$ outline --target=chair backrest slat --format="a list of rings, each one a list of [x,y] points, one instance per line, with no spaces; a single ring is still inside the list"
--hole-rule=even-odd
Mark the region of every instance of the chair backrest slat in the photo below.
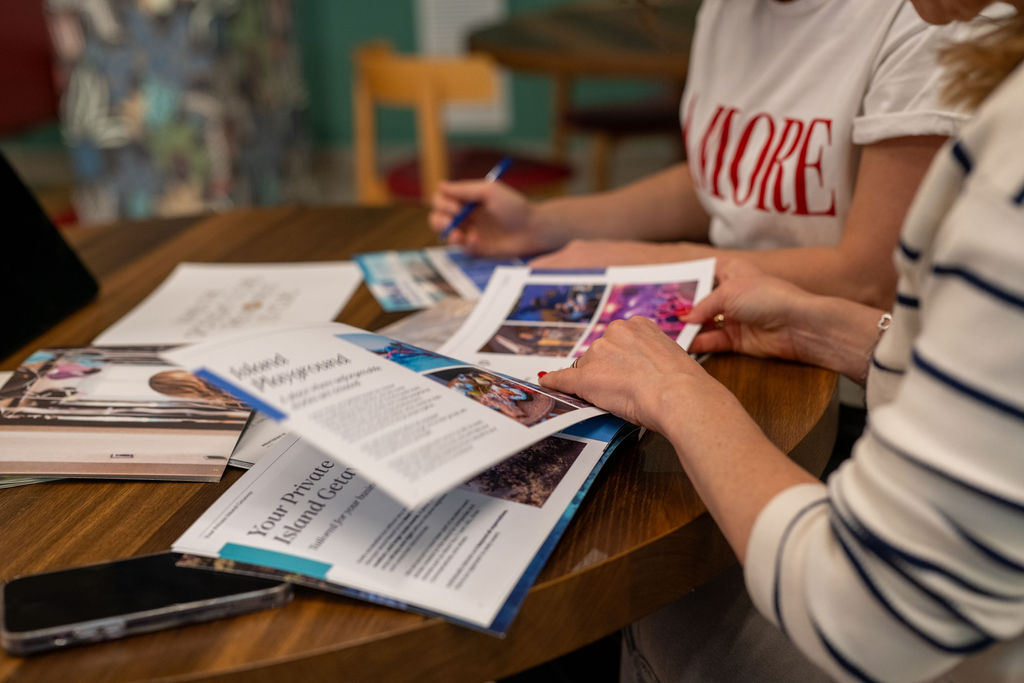
[[[378,107],[408,107],[415,112],[422,193],[423,199],[428,201],[440,181],[448,177],[448,159],[443,118],[444,107],[450,103],[484,103],[494,101],[499,93],[497,66],[489,57],[480,55],[446,58],[400,55],[385,43],[375,42],[359,47],[354,54],[354,137],[357,197],[363,203],[383,203],[389,199],[387,189],[378,167],[378,145],[376,125],[376,111]]]

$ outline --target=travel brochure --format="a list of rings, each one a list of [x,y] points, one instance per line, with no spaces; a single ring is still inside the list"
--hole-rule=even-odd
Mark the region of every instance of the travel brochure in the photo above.
[[[170,346],[102,346],[43,348],[33,353],[0,388],[0,474],[12,476],[86,477],[218,481],[251,410],[247,406],[160,357]]]
[[[493,271],[498,265],[524,265],[520,258],[499,259],[471,257],[458,247],[438,247],[415,250],[387,251],[359,254],[354,257],[363,272],[367,286],[385,311],[407,311],[428,308],[444,298],[453,296],[471,300],[477,299],[486,286]]]
[[[419,505],[526,447],[602,411],[581,400],[415,346],[340,323],[320,323],[224,336],[165,352],[167,358],[274,419],[318,449],[353,468],[408,507]]]
[[[183,264],[141,304],[86,347],[42,349],[33,354],[0,388],[0,487],[70,476],[218,479],[226,463],[248,469],[172,546],[192,566],[275,577],[378,603],[431,615],[497,635],[505,633],[534,580],[605,461],[637,429],[579,399],[537,385],[538,372],[569,366],[613,321],[639,315],[652,319],[685,349],[698,330],[681,319],[712,287],[714,260],[582,271],[534,271],[520,262],[470,259],[458,249],[440,248],[363,255],[354,263],[282,264]],[[375,333],[333,321],[359,284],[361,270],[384,310],[423,309]]]
[[[279,440],[280,447],[266,454],[173,544],[173,550],[186,554],[185,564],[278,578],[402,609],[438,615],[455,622],[497,634],[505,632],[538,573],[606,458],[633,429],[616,418],[606,416],[583,423],[566,433],[545,437],[487,470],[412,509],[404,506],[354,469],[295,437]]]
[[[611,322],[636,316],[648,317],[684,348],[688,348],[700,326],[683,322],[680,318],[691,310],[694,303],[711,291],[714,272],[714,258],[687,262],[650,266],[611,267],[597,271],[534,271],[527,267],[498,267],[477,305],[460,328],[439,350],[483,367],[535,382],[538,372],[564,368],[584,353],[593,341],[601,336]]]

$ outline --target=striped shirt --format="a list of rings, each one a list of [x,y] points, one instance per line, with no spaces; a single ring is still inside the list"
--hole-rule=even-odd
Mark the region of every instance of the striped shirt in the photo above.
[[[758,516],[748,545],[746,579],[754,604],[830,675],[841,680],[920,680],[932,677],[998,641],[1019,637],[1024,627],[1024,68],[1018,68],[984,105],[973,120],[938,154],[909,212],[896,257],[900,276],[893,323],[874,352],[867,388],[869,423],[852,456],[824,485],[797,485],[777,495]]]

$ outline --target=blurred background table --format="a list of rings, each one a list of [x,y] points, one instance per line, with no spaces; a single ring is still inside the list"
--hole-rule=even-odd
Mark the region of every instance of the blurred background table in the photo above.
[[[525,601],[506,638],[500,639],[431,618],[300,588],[294,601],[284,608],[28,658],[0,655],[0,681],[57,681],[72,675],[75,681],[193,680],[258,681],[341,679],[348,681],[486,681],[511,674],[585,645],[674,600],[731,566],[736,560],[679,465],[669,445],[659,435],[647,434],[637,445],[617,452],[602,472]],[[12,370],[36,347],[85,344],[139,302],[182,261],[256,262],[349,259],[354,253],[399,247],[418,248],[435,242],[421,207],[398,206],[381,208],[331,207],[240,210],[198,218],[128,224],[82,229],[68,234],[76,249],[102,282],[98,299],[0,363],[0,370]],[[0,578],[165,550],[242,472],[230,468],[220,483],[65,481],[0,490]],[[835,429],[834,374],[798,364],[725,355],[709,359],[705,367],[737,395],[772,440],[812,472],[820,472],[828,458]],[[383,312],[363,285],[338,318],[371,331],[402,316]]]
[[[554,155],[561,160],[566,159],[569,136],[574,133],[590,134],[595,140],[593,159],[596,190],[607,188],[612,145],[628,136],[676,133],[681,147],[679,100],[686,77],[698,0],[677,0],[644,8],[638,3],[581,3],[540,11],[514,15],[504,22],[473,31],[468,38],[468,49],[489,54],[500,64],[512,69],[550,76],[554,82],[552,105]],[[585,77],[632,79],[651,81],[662,85],[661,92],[636,102],[606,106],[580,106],[573,102],[574,83]]]

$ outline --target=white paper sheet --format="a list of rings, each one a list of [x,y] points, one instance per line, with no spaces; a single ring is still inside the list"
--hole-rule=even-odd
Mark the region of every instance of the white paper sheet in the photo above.
[[[349,262],[245,263],[182,263],[141,303],[93,340],[94,344],[107,345],[171,344],[196,342],[218,333],[275,326],[284,323],[329,321],[336,317],[361,283],[361,271],[355,263]]]

